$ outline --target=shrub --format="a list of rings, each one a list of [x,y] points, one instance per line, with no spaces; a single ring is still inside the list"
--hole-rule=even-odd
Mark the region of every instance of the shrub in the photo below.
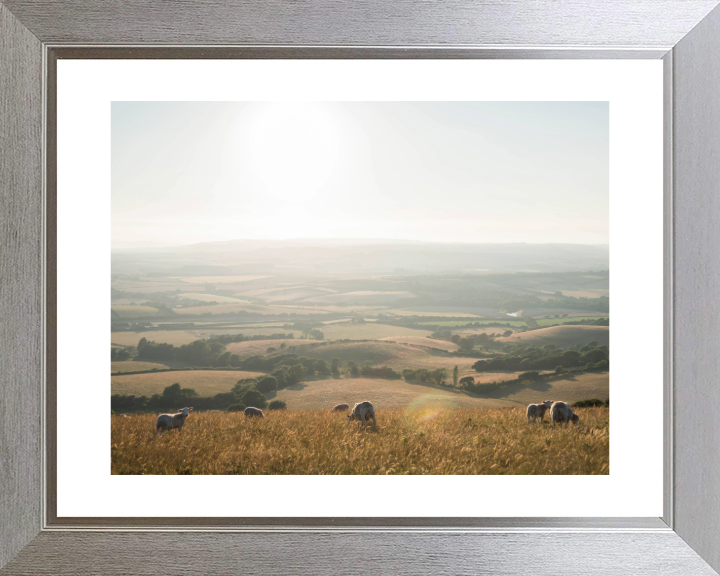
[[[474,385],[474,377],[470,376],[465,376],[467,377],[464,377],[459,380],[459,384],[463,387],[471,386]]]
[[[596,398],[591,398],[593,399],[588,399],[579,401],[572,404],[572,408],[578,407],[582,408],[583,407],[591,407],[604,406],[605,402],[601,400]]]
[[[255,389],[250,389],[244,393],[241,400],[244,405],[254,407],[262,409],[267,407],[267,401],[262,393]]]
[[[246,406],[245,404],[239,403],[229,405],[226,411],[231,412],[242,412],[245,410]]]
[[[280,400],[274,400],[270,402],[268,406],[269,410],[283,410],[287,408],[287,406],[285,402]]]
[[[596,363],[596,369],[601,370],[608,370],[609,368],[609,364],[608,360],[602,360]]]
[[[561,366],[557,366],[554,371],[555,371],[556,374],[562,374],[565,372],[565,368]]]
[[[540,379],[540,374],[536,371],[531,371],[529,372],[525,372],[521,374],[517,378],[519,382],[536,381]]]

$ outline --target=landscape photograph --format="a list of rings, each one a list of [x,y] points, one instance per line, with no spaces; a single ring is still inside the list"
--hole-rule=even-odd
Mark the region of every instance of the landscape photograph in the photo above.
[[[112,148],[110,410],[112,474],[151,475],[387,475],[609,475],[609,111],[607,102],[112,102]]]

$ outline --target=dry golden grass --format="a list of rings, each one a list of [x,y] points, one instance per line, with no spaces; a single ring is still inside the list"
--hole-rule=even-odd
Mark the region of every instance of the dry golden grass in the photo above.
[[[496,339],[500,342],[520,343],[524,345],[541,346],[547,344],[553,344],[559,346],[564,347],[574,344],[586,344],[591,341],[597,341],[599,345],[609,345],[609,326],[588,326],[578,325],[576,326],[556,326],[514,334],[510,336]]]
[[[119,374],[111,376],[111,394],[146,396],[163,393],[164,388],[178,382],[184,388],[190,388],[195,389],[199,396],[212,396],[218,393],[229,392],[239,379],[254,378],[263,374],[256,372],[209,370],[190,370],[140,374]]]
[[[263,275],[243,275],[231,276],[210,276],[184,277],[172,277],[191,284],[202,284],[206,283],[217,284],[230,284],[239,282],[242,283],[266,278],[270,277]]]
[[[278,391],[271,399],[285,400],[289,410],[325,410],[341,403],[353,404],[367,399],[371,400],[376,409],[390,409],[433,405],[447,408],[464,407],[509,407],[517,404],[498,398],[482,398],[469,395],[460,389],[395,380],[359,377],[310,381]]]
[[[132,360],[125,361],[119,361],[111,362],[111,373],[122,373],[139,371],[150,370],[154,368],[161,369],[166,369],[170,367],[168,364],[163,363],[147,362]]]
[[[125,346],[129,345],[136,346],[140,340],[144,337],[149,341],[154,341],[158,343],[165,343],[172,344],[177,346],[190,343],[201,338],[195,336],[196,332],[192,332],[181,330],[158,330],[154,331],[139,332],[125,331],[111,332],[111,343],[118,344]]]
[[[266,412],[266,418],[249,420],[241,413],[208,412],[190,415],[181,434],[174,430],[155,438],[155,415],[112,417],[111,436],[112,474],[220,474],[224,475],[275,474],[349,475],[422,474],[485,475],[514,474],[532,475],[563,474],[609,474],[609,421],[607,408],[579,409],[580,423],[576,426],[527,425],[523,409],[464,409],[448,410],[425,408],[418,410],[378,410],[378,429],[364,428],[359,422],[348,423],[342,414],[331,414],[326,411]]]
[[[158,313],[158,309],[153,307],[136,305],[128,305],[124,306],[120,305],[112,305],[111,308],[121,318],[155,317]]]
[[[296,350],[292,350],[292,348],[302,347],[304,350],[310,343],[318,341],[306,340],[297,337],[296,339],[280,339],[258,340],[232,343],[226,344],[226,350],[241,357],[256,355],[267,355],[267,348],[274,347],[280,353],[280,346],[283,342],[286,346],[284,353],[296,353],[305,354]],[[274,331],[277,333],[288,333],[293,332],[279,328]],[[240,333],[246,334],[241,331]]]
[[[268,306],[248,303],[244,304],[239,302],[203,306],[178,308],[172,309],[179,314],[185,314],[198,315],[207,313],[214,314],[221,314],[234,313],[244,311],[260,314],[278,315],[284,313],[311,314],[324,314],[329,311],[326,307],[320,308],[305,308],[298,306]]]
[[[381,338],[380,341],[393,341],[400,344],[442,349],[448,351],[455,351],[459,349],[458,345],[450,341],[433,339],[425,337],[411,336],[396,336],[392,337]]]
[[[429,331],[387,325],[370,322],[361,324],[348,322],[329,325],[325,325],[320,329],[324,334],[326,340],[350,339],[353,340],[365,340],[388,339],[396,341],[404,337],[420,337],[425,339],[429,335]]]

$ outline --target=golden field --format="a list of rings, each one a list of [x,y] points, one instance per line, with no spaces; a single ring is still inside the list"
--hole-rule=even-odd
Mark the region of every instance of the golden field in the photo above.
[[[578,409],[580,424],[566,428],[548,424],[531,426],[526,423],[524,408],[489,409],[460,408],[448,410],[426,406],[416,409],[377,410],[378,429],[347,422],[344,415],[320,411],[266,411],[264,419],[246,419],[242,413],[208,412],[189,415],[182,433],[172,430],[155,438],[155,414],[111,418],[112,474],[315,474],[458,474],[463,475],[494,474],[609,474],[609,408]]]

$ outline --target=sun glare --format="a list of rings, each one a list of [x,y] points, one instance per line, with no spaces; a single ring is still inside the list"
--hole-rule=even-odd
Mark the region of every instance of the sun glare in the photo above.
[[[246,175],[254,179],[269,195],[286,202],[301,203],[314,197],[323,192],[325,186],[338,166],[341,156],[343,144],[338,124],[341,120],[328,104],[312,102],[268,102],[248,105],[237,121],[237,130],[240,135],[241,162]]]

